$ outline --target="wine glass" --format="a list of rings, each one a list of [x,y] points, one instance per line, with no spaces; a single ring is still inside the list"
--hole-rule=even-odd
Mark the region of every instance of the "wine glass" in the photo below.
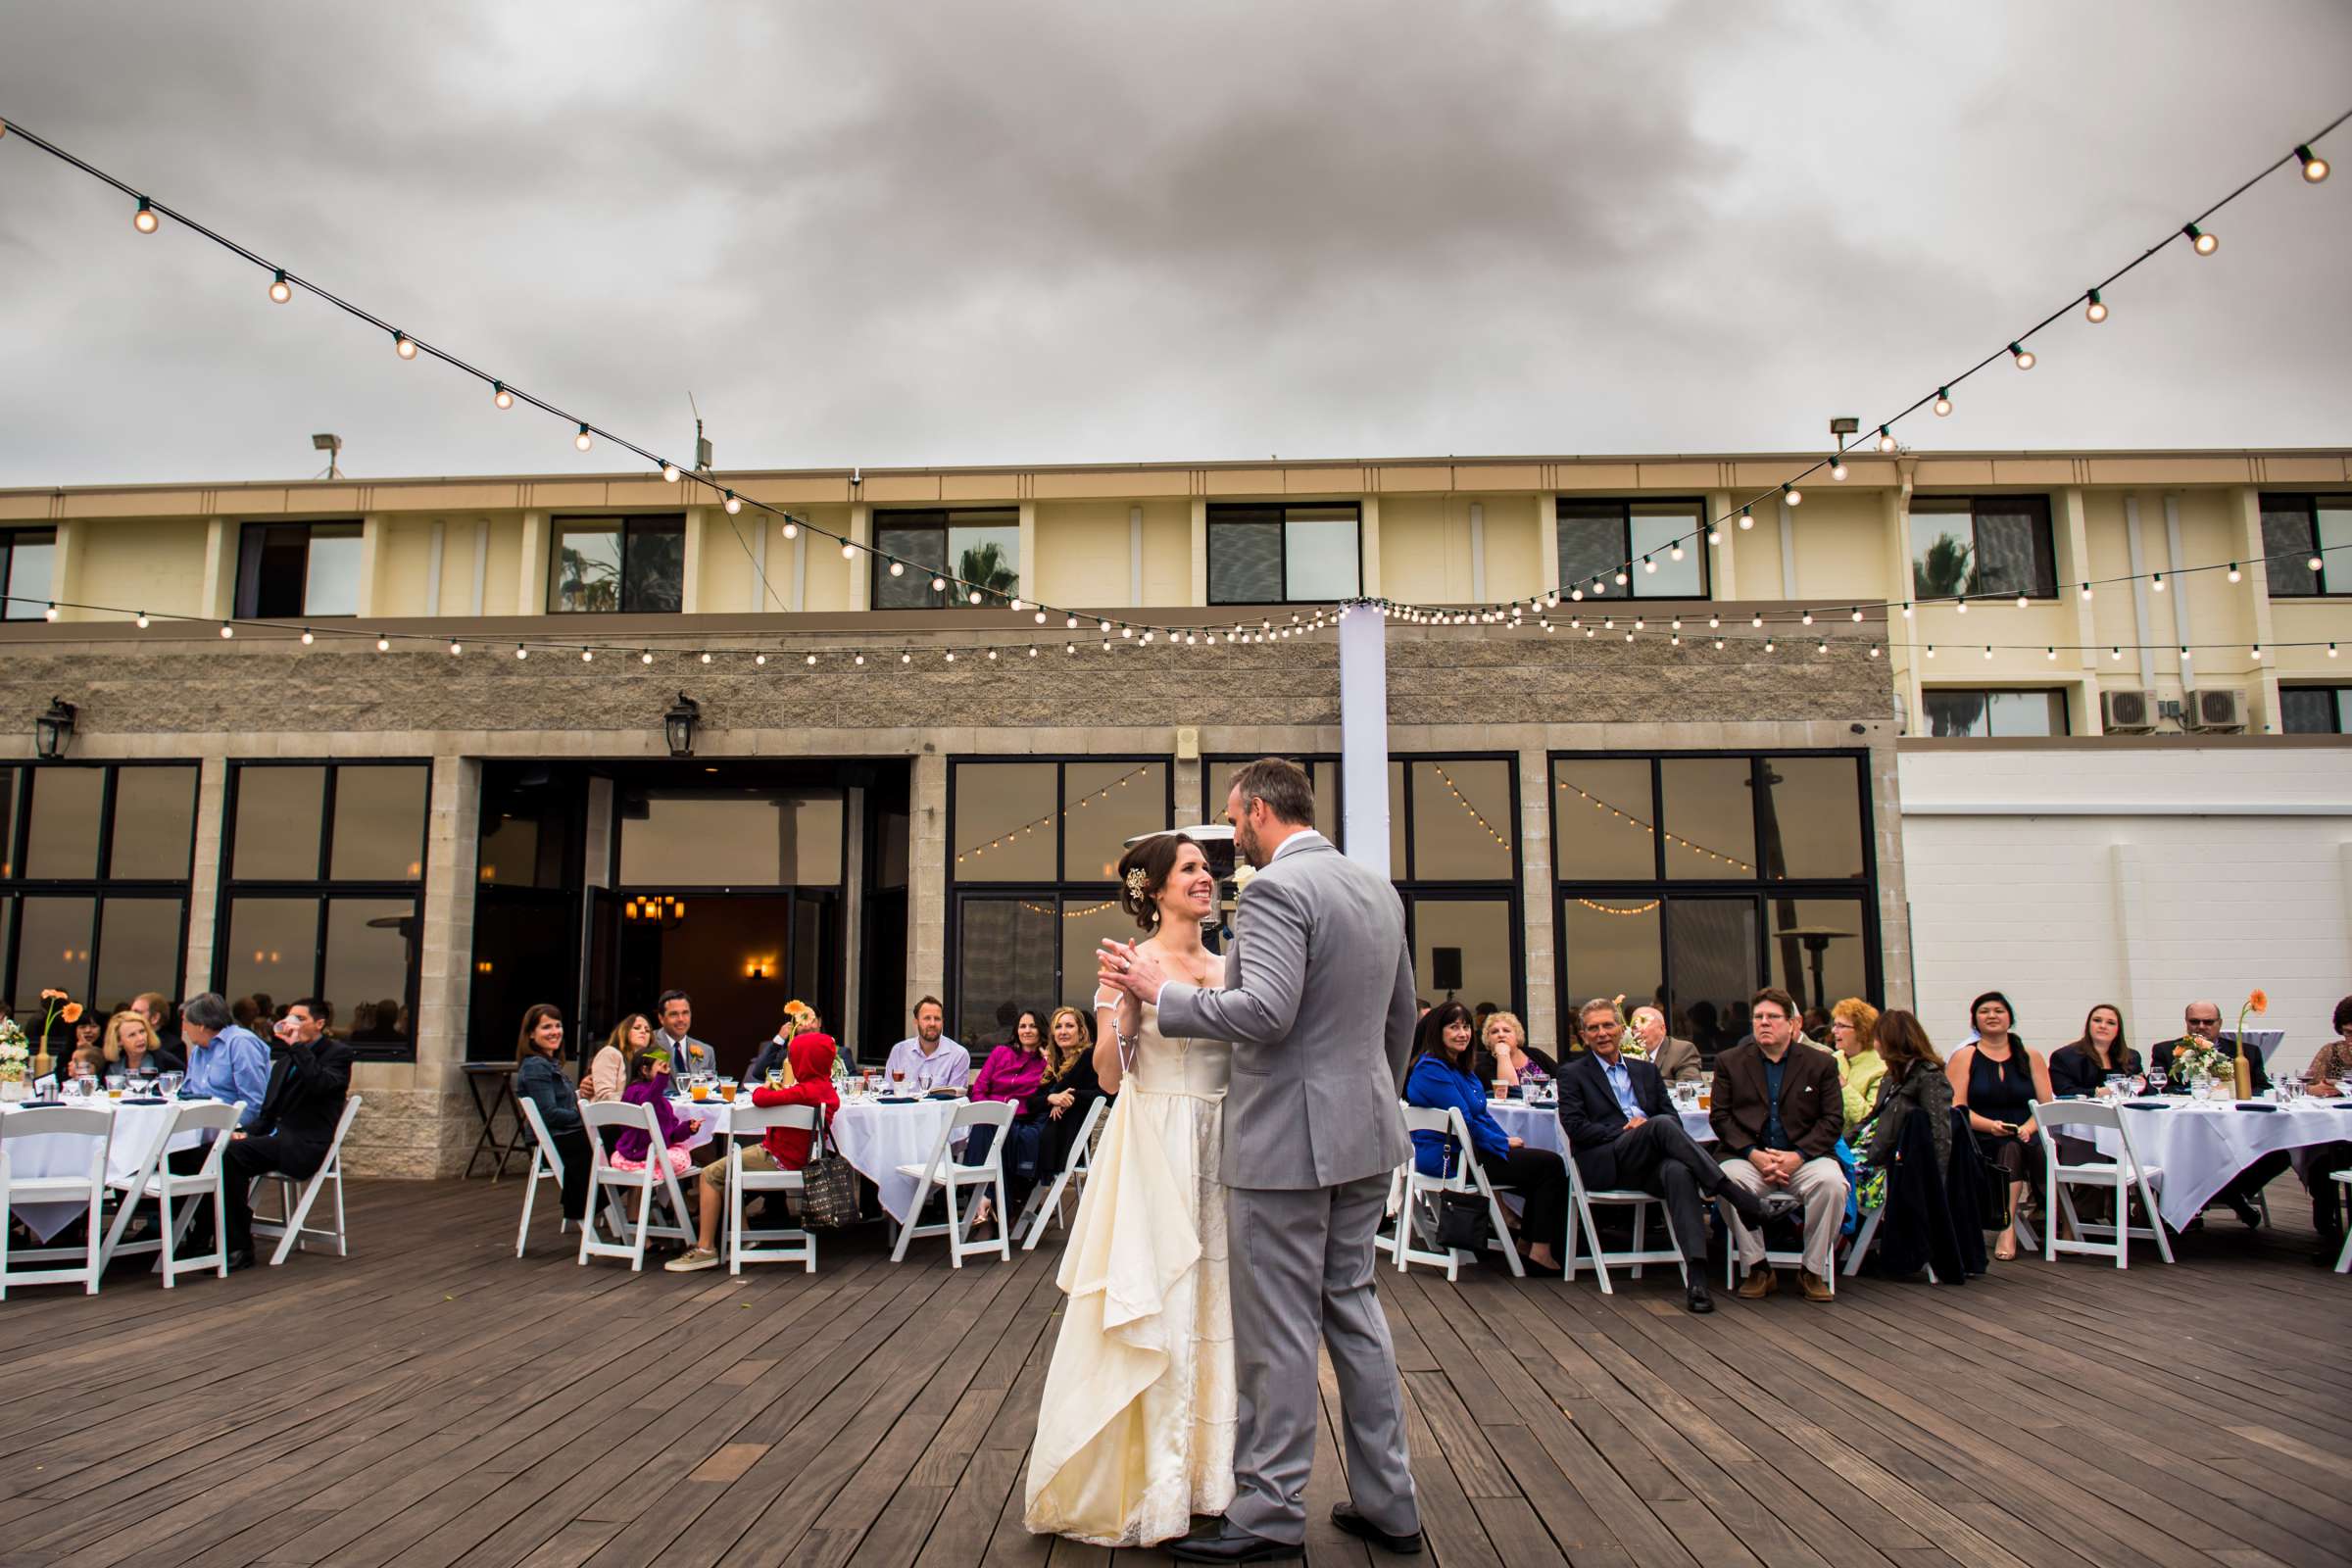
[[[184,1073],[173,1070],[161,1073],[159,1081],[161,1092],[166,1099],[175,1097],[184,1082]]]
[[[894,1096],[904,1094],[906,1074],[904,1068],[894,1067],[890,1070],[892,1090]]]

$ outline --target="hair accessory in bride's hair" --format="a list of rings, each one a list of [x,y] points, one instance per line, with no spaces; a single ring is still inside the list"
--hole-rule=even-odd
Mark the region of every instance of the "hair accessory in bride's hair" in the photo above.
[[[1140,865],[1128,871],[1125,878],[1125,887],[1131,896],[1141,898],[1145,893],[1149,879],[1147,873]]]

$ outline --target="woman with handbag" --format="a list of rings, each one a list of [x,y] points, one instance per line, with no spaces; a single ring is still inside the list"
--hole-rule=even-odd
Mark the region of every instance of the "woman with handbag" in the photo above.
[[[797,1036],[786,1050],[791,1081],[779,1088],[756,1087],[750,1096],[754,1107],[764,1108],[789,1105],[817,1106],[821,1125],[828,1128],[840,1102],[831,1077],[838,1048],[831,1036],[810,1032]],[[699,1184],[698,1239],[694,1248],[664,1265],[666,1272],[690,1272],[716,1267],[720,1260],[715,1245],[718,1224],[725,1207],[728,1161],[722,1158],[703,1168]],[[815,1130],[771,1126],[759,1147],[742,1150],[741,1157],[746,1170],[792,1171],[807,1168],[818,1142]]]
[[[1522,1249],[1526,1263],[1540,1273],[1560,1273],[1557,1245],[1563,1238],[1569,1183],[1564,1162],[1556,1152],[1526,1148],[1520,1139],[1506,1135],[1488,1109],[1488,1093],[1474,1071],[1472,1015],[1459,1002],[1447,1002],[1423,1016],[1416,1032],[1415,1056],[1404,1083],[1403,1100],[1418,1108],[1460,1110],[1473,1146],[1469,1152],[1493,1185],[1516,1188],[1526,1200],[1521,1235],[1535,1238]],[[1415,1166],[1424,1175],[1446,1176],[1456,1173],[1448,1136],[1433,1131],[1415,1131]]]

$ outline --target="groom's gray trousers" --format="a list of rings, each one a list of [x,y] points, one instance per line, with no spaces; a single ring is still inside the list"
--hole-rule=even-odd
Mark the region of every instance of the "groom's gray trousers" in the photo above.
[[[1235,1499],[1225,1515],[1231,1522],[1270,1541],[1300,1543],[1305,1529],[1304,1491],[1312,1468],[1319,1399],[1318,1343],[1328,1347],[1340,1393],[1348,1488],[1356,1509],[1383,1531],[1404,1536],[1420,1529],[1407,1453],[1400,1387],[1389,1328],[1375,1290],[1375,1236],[1393,1179],[1387,1173],[1334,1187],[1296,1190],[1229,1188],[1229,1249],[1239,1404]]]

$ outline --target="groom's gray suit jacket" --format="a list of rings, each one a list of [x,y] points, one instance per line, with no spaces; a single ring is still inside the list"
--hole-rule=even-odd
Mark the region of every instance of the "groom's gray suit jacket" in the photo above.
[[[1317,837],[1280,854],[1249,882],[1241,897],[1221,992],[1169,980],[1158,997],[1158,1027],[1165,1037],[1226,1040],[1233,1045],[1232,1076],[1224,1110],[1221,1180],[1233,1189],[1291,1190],[1331,1187],[1392,1172],[1411,1152],[1398,1107],[1398,1092],[1417,1018],[1412,967],[1404,942],[1402,904],[1391,883]]]

